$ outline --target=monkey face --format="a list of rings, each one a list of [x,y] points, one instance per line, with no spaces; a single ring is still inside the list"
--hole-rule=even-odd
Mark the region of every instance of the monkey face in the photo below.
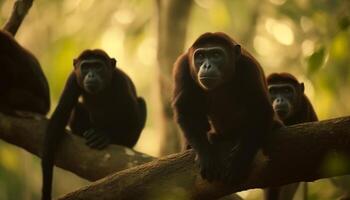
[[[193,53],[192,60],[192,73],[194,77],[197,81],[200,87],[205,90],[213,90],[232,77],[234,72],[235,64],[232,60],[236,60],[228,55],[236,56],[235,52],[232,54],[228,49],[223,47],[218,44],[213,44],[213,45],[201,47],[196,49]],[[240,52],[240,46],[236,45],[239,49]]]
[[[107,62],[103,60],[98,58],[91,58],[89,59],[85,59],[78,62],[75,70],[76,70],[77,75],[79,84],[84,90],[85,91],[90,94],[97,94],[103,90],[109,82],[110,78],[109,62],[108,64]]]
[[[211,47],[209,48],[200,48],[195,51],[194,54],[193,58],[196,69],[198,69],[197,76],[198,81],[200,85],[203,89],[208,90],[212,89],[219,85],[223,79],[221,69],[226,65],[227,61],[227,56],[223,48],[217,47]]]
[[[271,97],[273,108],[278,115],[282,120],[284,120],[291,116],[295,111],[294,110],[294,104],[296,97],[296,93],[295,89],[292,84],[270,84],[268,88],[269,88],[269,92]]]

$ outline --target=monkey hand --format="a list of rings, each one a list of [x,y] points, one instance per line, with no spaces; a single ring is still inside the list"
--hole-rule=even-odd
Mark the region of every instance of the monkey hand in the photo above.
[[[214,180],[219,180],[221,179],[223,174],[221,173],[224,165],[222,161],[222,159],[220,159],[219,153],[216,149],[212,149],[205,152],[200,152],[197,154],[198,156],[200,167],[200,173],[202,177],[210,182]]]
[[[111,140],[109,136],[105,133],[104,132],[93,129],[88,129],[83,135],[83,136],[86,140],[86,146],[87,144],[90,148],[99,149],[103,149],[108,146],[111,142]]]
[[[243,155],[241,151],[239,151],[240,147],[238,143],[236,146],[232,148],[228,159],[227,160],[228,165],[225,166],[225,170],[224,182],[229,184],[234,185],[241,183],[247,178],[250,172],[252,160],[244,155]]]

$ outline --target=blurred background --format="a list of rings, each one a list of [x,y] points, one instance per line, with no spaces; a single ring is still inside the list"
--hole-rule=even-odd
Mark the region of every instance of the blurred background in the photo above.
[[[137,88],[138,93],[146,99],[149,113],[147,124],[135,149],[154,156],[166,155],[180,150],[178,130],[173,122],[170,106],[171,88],[171,73],[172,65],[178,55],[190,46],[197,37],[204,32],[223,31],[232,36],[254,55],[261,63],[266,73],[287,71],[292,73],[305,83],[307,95],[313,104],[320,120],[343,116],[350,113],[350,17],[350,0],[195,0],[191,1],[163,0],[45,0],[35,0],[33,5],[15,38],[39,59],[50,84],[52,104],[51,111],[55,107],[68,75],[72,69],[72,60],[85,48],[101,48],[118,61],[117,65],[131,77]],[[10,144],[0,141],[0,200],[39,199],[41,183],[40,159]],[[74,190],[88,183],[71,173],[56,168],[55,182],[55,195],[61,195]],[[320,180],[310,184],[309,199],[336,199],[342,192],[328,180]],[[14,0],[0,0],[0,24],[4,24],[10,14]],[[251,190],[239,194],[246,199],[261,199],[261,190]],[[337,166],[337,161],[330,161],[330,166]]]

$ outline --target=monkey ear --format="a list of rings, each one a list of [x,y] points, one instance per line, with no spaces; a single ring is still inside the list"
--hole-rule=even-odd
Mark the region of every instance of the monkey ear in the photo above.
[[[300,88],[303,93],[305,89],[303,81],[301,84],[300,82]]]
[[[116,67],[116,63],[117,63],[116,59],[112,58],[110,59],[111,65],[112,67]]]
[[[75,69],[77,67],[78,59],[73,59],[73,65]]]
[[[234,47],[234,50],[235,56],[240,56],[241,54],[241,46],[238,44],[237,43]]]

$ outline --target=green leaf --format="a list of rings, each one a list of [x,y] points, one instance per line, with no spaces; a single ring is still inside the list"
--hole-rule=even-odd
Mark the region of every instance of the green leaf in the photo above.
[[[325,56],[325,48],[323,47],[321,47],[312,54],[308,59],[308,74],[312,74],[319,70],[322,66],[324,64]]]
[[[346,30],[350,25],[350,19],[347,17],[342,17],[338,22],[338,24],[341,30]]]

